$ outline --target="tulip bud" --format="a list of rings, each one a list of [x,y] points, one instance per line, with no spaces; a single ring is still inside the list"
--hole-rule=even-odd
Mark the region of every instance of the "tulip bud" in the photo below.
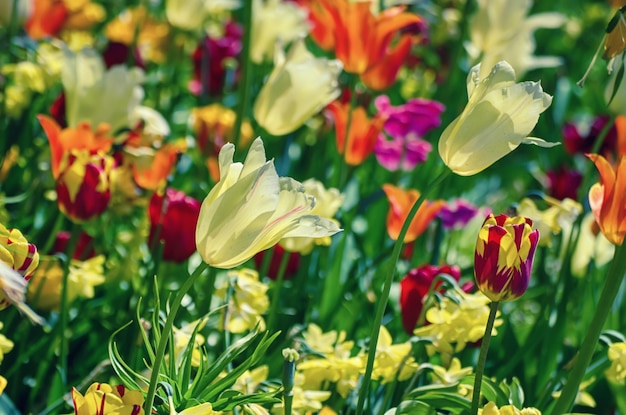
[[[528,287],[534,255],[539,239],[539,230],[532,230],[532,221],[527,218],[518,216],[512,217],[490,214],[485,221],[479,233],[476,245],[474,270],[477,285],[481,292],[493,301],[510,301],[522,296]]]
[[[65,156],[62,162],[59,176],[57,180],[57,192],[59,209],[71,220],[77,222],[86,221],[101,214],[107,209],[110,198],[110,174],[114,165],[114,159],[101,153],[91,154],[86,150],[72,151]]]
[[[155,193],[150,200],[149,213],[151,224],[149,240],[152,245],[155,237],[164,242],[163,251],[163,259],[170,261],[183,262],[196,251],[195,232],[200,210],[200,202],[180,191],[168,188],[164,196]]]
[[[342,68],[340,61],[317,58],[307,50],[303,39],[299,39],[291,47],[286,57],[281,49],[277,47],[275,59],[275,66],[267,81],[259,93],[253,109],[254,116],[258,123],[270,133],[276,136],[284,135],[294,131],[333,100],[339,96],[339,91],[337,79]]]

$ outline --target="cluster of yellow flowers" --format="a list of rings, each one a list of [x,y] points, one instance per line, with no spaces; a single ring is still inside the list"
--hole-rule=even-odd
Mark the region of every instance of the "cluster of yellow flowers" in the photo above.
[[[445,296],[440,303],[427,310],[425,315],[428,325],[415,329],[414,334],[420,337],[429,337],[432,341],[432,346],[428,347],[431,353],[434,349],[446,355],[450,355],[464,349],[467,343],[476,342],[483,337],[489,313],[489,306],[490,300],[480,292],[473,294],[467,294],[463,292],[456,292],[454,300]],[[494,335],[496,327],[502,324],[502,319],[496,319],[494,326]]]
[[[258,272],[256,270],[244,268],[239,270],[234,270],[227,272],[226,278],[221,284],[216,287],[216,296],[227,301],[227,306],[222,309],[222,318],[220,319],[222,328],[232,333],[242,333],[257,327],[261,330],[265,329],[265,322],[262,316],[267,310],[269,306],[269,299],[266,293],[268,289],[268,285],[260,281]]]
[[[316,324],[309,324],[306,331],[303,335],[303,340],[306,350],[310,351],[302,362],[297,365],[297,371],[304,376],[304,385],[311,389],[325,389],[333,385],[337,392],[344,398],[356,388],[359,375],[364,373],[368,352],[361,350],[353,356],[354,341],[346,341],[345,332],[330,331],[325,333]],[[381,326],[378,342],[376,348],[376,357],[372,377],[384,384],[392,382],[397,379],[401,381],[409,378],[418,370],[418,365],[412,356],[411,344],[407,342],[393,345],[393,339],[385,327]]]

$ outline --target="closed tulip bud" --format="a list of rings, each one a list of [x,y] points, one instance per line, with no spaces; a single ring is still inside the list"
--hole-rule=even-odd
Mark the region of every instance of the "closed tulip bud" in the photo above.
[[[501,61],[492,68],[490,74],[484,79],[479,78],[480,64],[472,68],[467,79],[468,103],[463,111],[444,131],[440,138],[438,147],[440,156],[444,162],[454,173],[464,176],[474,175],[485,169],[514,150],[521,144],[533,144],[543,147],[552,147],[559,143],[550,143],[538,138],[528,136],[537,123],[541,113],[551,105],[552,97],[544,92],[539,82],[527,82],[515,83],[515,74],[513,68],[505,61]]]
[[[287,237],[310,237],[315,238],[329,236],[341,231],[333,221],[310,214],[316,202],[314,197],[306,193],[302,184],[288,177],[279,178],[272,160],[267,162],[263,142],[258,137],[252,144],[244,163],[233,163],[234,145],[230,143],[223,146],[219,154],[220,180],[211,190],[202,203],[196,231],[196,246],[203,260],[209,265],[219,268],[232,268],[242,264],[259,252],[267,249]]]
[[[200,210],[200,202],[180,191],[169,188],[164,195],[154,194],[150,200],[149,213],[151,224],[149,239],[151,244],[155,242],[155,237],[164,242],[163,259],[176,262],[182,262],[189,258],[196,250],[195,237],[195,231]]]
[[[115,163],[113,158],[102,153],[91,154],[84,150],[76,150],[66,154],[62,162],[56,188],[59,208],[68,218],[75,222],[81,222],[86,221],[103,213],[107,208],[111,197],[110,186],[110,175]]]
[[[590,189],[588,198],[591,209],[601,231],[610,242],[616,245],[622,245],[626,232],[626,157],[622,156],[616,164],[616,166],[612,166],[605,158],[600,155],[594,154],[587,155],[595,164],[600,174],[600,181],[594,184]]]
[[[479,233],[476,244],[474,269],[477,285],[481,292],[493,301],[509,301],[519,298],[526,290],[528,286],[535,252],[539,238],[539,230],[532,230],[532,220],[521,216],[511,217],[504,215],[495,216],[491,213],[485,221]]]
[[[258,123],[271,134],[278,136],[287,134],[302,126],[306,121],[340,95],[337,79],[343,67],[339,61],[322,58],[317,58],[307,50],[302,37],[293,44],[286,57],[281,48],[277,48],[275,58],[275,66],[267,81],[261,90],[253,108],[254,116]]]

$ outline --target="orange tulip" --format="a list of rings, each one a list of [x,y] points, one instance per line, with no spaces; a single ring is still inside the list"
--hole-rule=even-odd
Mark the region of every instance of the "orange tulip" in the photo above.
[[[412,189],[407,191],[390,184],[384,184],[383,189],[386,194],[390,204],[390,209],[387,216],[387,230],[390,237],[394,240],[398,239],[401,229],[411,209],[420,196],[420,192]],[[444,200],[431,201],[425,200],[419,208],[409,227],[404,239],[405,243],[413,242],[425,231],[428,226],[445,204]]]
[[[346,72],[359,74],[364,84],[375,90],[382,90],[394,83],[400,67],[409,53],[414,38],[412,34],[406,33],[395,36],[399,31],[413,25],[424,25],[424,20],[416,14],[405,12],[403,7],[394,7],[387,9],[375,16],[371,11],[370,1],[354,2],[347,0],[321,0],[315,4],[309,3],[310,17],[314,27],[313,38],[323,49],[334,47],[336,57],[343,62]],[[390,46],[394,38],[398,38],[394,47]],[[334,33],[333,41],[328,33]]]
[[[626,156],[621,156],[615,169],[603,156],[596,154],[589,154],[588,156],[595,164],[600,174],[600,181],[592,186],[589,192],[589,202],[596,221],[605,237],[611,242],[616,245],[622,245],[626,232]]]
[[[369,119],[363,107],[358,107],[351,109],[349,103],[342,103],[338,101],[333,101],[327,108],[332,114],[335,122],[337,146],[339,153],[343,155],[347,164],[352,165],[359,165],[372,153],[378,136],[381,132],[385,120],[382,116],[378,115],[371,119]],[[349,120],[350,118],[349,129],[346,135]]]
[[[50,117],[43,115],[38,115],[37,117],[49,140],[51,152],[51,165],[53,177],[58,180],[60,172],[60,166],[64,156],[71,150],[87,150],[92,153],[100,151],[107,152],[110,150],[113,143],[113,138],[107,136],[109,129],[108,125],[104,124],[99,125],[95,131],[91,129],[90,124],[86,122],[80,123],[76,128],[67,128],[62,130],[55,120]]]

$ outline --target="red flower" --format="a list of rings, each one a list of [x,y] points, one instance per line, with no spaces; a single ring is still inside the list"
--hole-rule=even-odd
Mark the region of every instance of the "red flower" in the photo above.
[[[110,175],[115,163],[112,157],[99,152],[92,154],[86,150],[73,150],[66,154],[60,164],[59,173],[56,184],[58,208],[70,219],[75,222],[83,222],[100,215],[107,209],[110,199]]]
[[[189,258],[196,251],[195,232],[201,205],[199,201],[178,190],[167,188],[165,197],[155,192],[150,200],[149,213],[151,224],[149,239],[151,245],[155,242],[155,238],[164,243],[163,250],[163,260],[182,262]]]
[[[458,282],[461,274],[459,267],[455,266],[447,266],[424,265],[411,270],[400,283],[400,303],[403,326],[405,330],[408,334],[412,334],[423,308],[423,304],[436,277],[442,274],[449,275]],[[441,287],[441,281],[436,283],[435,288]]]
[[[288,252],[277,243],[272,250],[266,250],[258,253],[253,257],[258,270],[262,268],[266,253],[271,253],[270,263],[267,271],[267,275],[270,279],[275,280],[277,279],[280,265],[283,259],[284,255],[289,255],[289,259],[287,260],[287,264],[284,275],[284,279],[288,279],[297,273],[300,265],[300,254],[297,252]]]
[[[476,245],[474,269],[477,286],[491,301],[510,301],[518,298],[525,293],[529,283],[535,251],[539,240],[539,230],[532,230],[532,220],[520,216],[510,217],[503,215],[494,216],[490,213],[479,232]]]

